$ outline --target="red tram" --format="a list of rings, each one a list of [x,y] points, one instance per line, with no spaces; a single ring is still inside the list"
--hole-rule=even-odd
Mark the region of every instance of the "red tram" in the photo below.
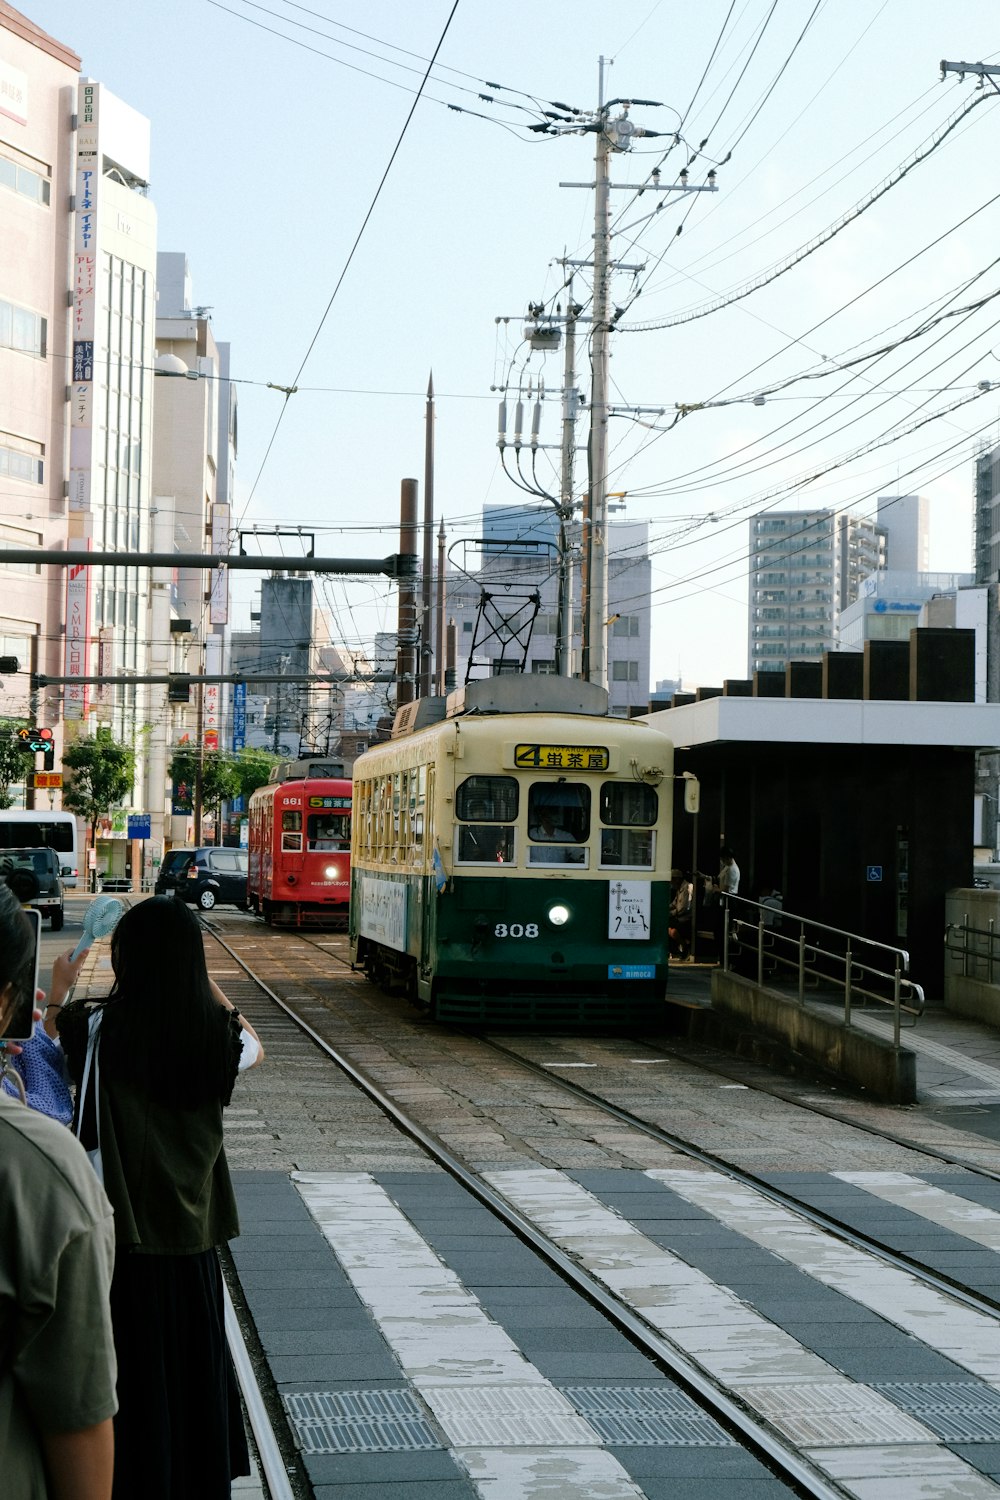
[[[270,782],[253,793],[249,805],[249,849],[248,900],[250,907],[270,925],[326,927],[347,918],[350,898],[351,780],[314,774],[330,768],[313,764],[293,763],[277,770],[291,775],[290,779]]]

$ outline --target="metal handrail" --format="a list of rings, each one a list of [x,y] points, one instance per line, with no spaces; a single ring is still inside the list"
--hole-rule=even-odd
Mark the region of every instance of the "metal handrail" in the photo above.
[[[970,925],[968,912],[961,923],[948,923],[945,930],[945,952],[961,955],[962,961],[962,974],[964,978],[982,979],[981,973],[971,972],[986,962],[986,982],[992,984],[1000,982],[994,978],[994,968],[1000,964],[1000,957],[995,950],[995,946],[1000,940],[1000,931],[996,930],[995,919],[990,918],[986,929]],[[951,938],[953,933],[963,934],[964,940],[960,943],[952,943]],[[980,941],[978,946],[969,942],[970,936]]]
[[[908,977],[909,955],[907,950],[783,910],[723,893],[724,908],[722,968],[730,969],[730,903],[757,912],[755,921],[735,916],[731,925],[739,940],[744,929],[757,950],[757,983],[763,987],[766,957],[773,966],[793,970],[797,978],[797,999],[804,1005],[806,978],[829,983],[842,970],[844,1025],[850,1026],[852,1006],[857,996],[893,1008],[893,1044],[899,1048],[903,1014],[917,1018],[925,1008],[924,988]],[[891,967],[880,968],[866,957],[859,957],[858,950],[878,950],[892,957]],[[821,937],[828,945],[832,937],[846,940],[840,948],[822,945]],[[891,996],[871,986],[881,981],[891,987]],[[832,968],[818,967],[822,960],[830,961]],[[797,935],[790,935],[790,928],[797,927]]]

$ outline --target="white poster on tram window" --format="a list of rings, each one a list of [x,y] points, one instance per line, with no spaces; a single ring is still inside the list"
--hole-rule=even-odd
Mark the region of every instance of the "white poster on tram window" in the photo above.
[[[362,898],[359,935],[401,952],[406,952],[406,886],[400,882],[366,875],[361,881]]]
[[[608,939],[629,940],[648,940],[651,934],[651,882],[618,880],[609,883]]]

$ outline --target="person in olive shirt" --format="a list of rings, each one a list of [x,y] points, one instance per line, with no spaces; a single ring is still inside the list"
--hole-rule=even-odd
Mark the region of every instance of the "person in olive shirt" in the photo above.
[[[109,1304],[114,1248],[112,1210],[80,1145],[64,1127],[0,1091],[0,1478],[3,1494],[17,1500],[110,1500],[112,1480],[116,1369]],[[33,965],[34,938],[14,893],[0,886],[0,1036],[6,1030],[15,979],[26,965]],[[55,967],[50,1000],[57,1007],[79,969],[64,960]]]
[[[257,1037],[207,975],[201,927],[186,903],[160,897],[140,902],[124,914],[110,943],[114,983],[108,999],[95,1004],[73,1002],[60,1011],[59,1031],[78,1090],[77,1127],[87,1150],[100,1149],[104,1184],[115,1211],[116,1255],[111,1304],[119,1371],[119,1411],[115,1421],[114,1500],[229,1500],[232,1478],[250,1471],[239,1396],[224,1333],[222,1281],[216,1246],[239,1233],[235,1200],[223,1148],[222,1114],[241,1066],[253,1065],[262,1055]],[[84,1088],[88,1040],[100,1065],[95,1108],[94,1067]]]

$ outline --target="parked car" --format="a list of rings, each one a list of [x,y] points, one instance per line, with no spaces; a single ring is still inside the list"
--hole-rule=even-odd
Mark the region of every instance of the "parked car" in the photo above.
[[[247,909],[248,853],[246,849],[213,847],[191,850],[189,860],[177,876],[176,893],[185,900],[196,904],[203,910],[211,910],[219,903],[235,905],[242,909]]]
[[[167,895],[175,893],[178,879],[195,852],[195,848],[188,846],[173,847],[164,854],[154,885],[154,895]]]
[[[35,876],[39,885],[39,894],[28,903],[40,911],[43,917],[49,917],[53,931],[60,931],[64,924],[64,896],[60,870],[59,856],[54,849],[46,847],[19,849],[5,849],[0,858],[0,876],[5,880],[12,871],[19,869],[29,869]]]

